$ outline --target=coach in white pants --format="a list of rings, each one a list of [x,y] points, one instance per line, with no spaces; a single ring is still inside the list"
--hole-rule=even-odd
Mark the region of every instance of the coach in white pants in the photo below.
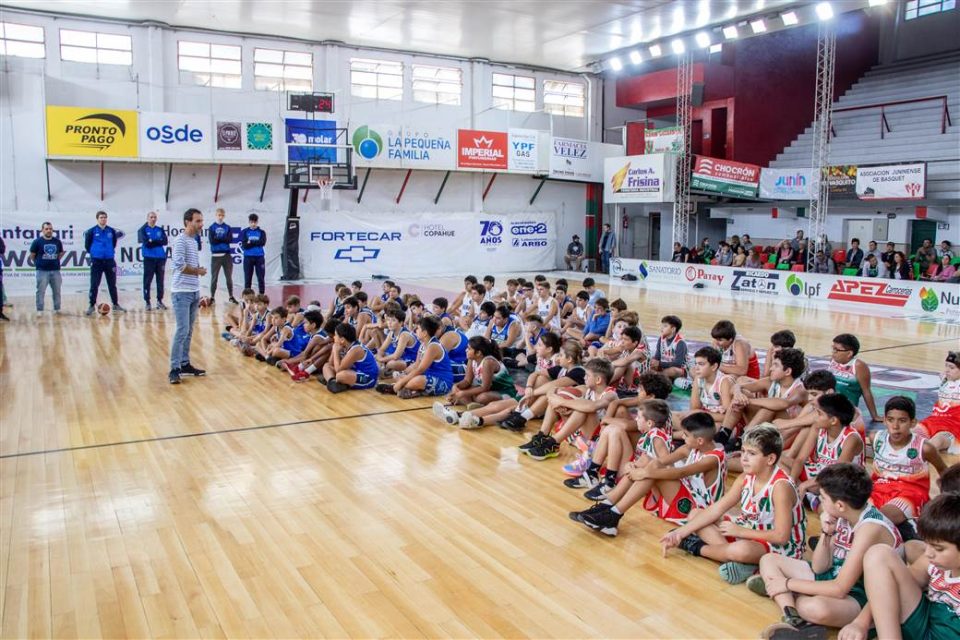
[[[182,375],[204,376],[206,371],[195,367],[191,364],[189,354],[193,328],[198,310],[200,286],[199,278],[208,271],[200,265],[197,237],[202,233],[203,223],[202,212],[192,207],[184,213],[184,231],[175,239],[172,254],[172,303],[176,324],[171,350],[169,380],[170,384],[180,384]]]

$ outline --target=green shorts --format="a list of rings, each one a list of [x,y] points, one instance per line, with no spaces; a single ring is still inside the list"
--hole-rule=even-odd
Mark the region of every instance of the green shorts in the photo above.
[[[852,598],[857,602],[861,609],[867,604],[867,596],[862,578],[862,576],[854,585],[847,595]],[[832,569],[822,573],[815,573],[815,581],[829,581],[835,579],[838,572]]]
[[[931,602],[925,595],[909,617],[901,625],[902,633],[904,640],[956,640],[960,635],[960,619],[947,605],[936,602]]]

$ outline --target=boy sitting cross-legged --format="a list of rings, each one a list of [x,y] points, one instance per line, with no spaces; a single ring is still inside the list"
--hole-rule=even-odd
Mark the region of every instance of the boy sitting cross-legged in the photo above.
[[[756,571],[760,559],[765,553],[772,552],[795,558],[802,557],[805,534],[805,515],[794,484],[786,472],[777,467],[783,446],[780,434],[772,425],[764,423],[744,434],[741,460],[744,471],[723,497],[705,509],[693,512],[685,525],[665,535],[661,540],[664,552],[678,546],[688,553],[721,562],[720,575],[731,584],[742,583]]]
[[[807,399],[807,394],[801,379],[807,361],[802,350],[790,348],[785,348],[772,355],[772,362],[768,375],[758,380],[737,385],[734,391],[734,405],[742,407],[747,429],[762,422],[769,422],[776,418],[794,418],[799,414]]]
[[[358,342],[356,328],[347,322],[343,322],[336,326],[334,344],[330,359],[324,364],[322,381],[330,392],[337,393],[352,389],[369,389],[375,387],[379,374],[379,369],[374,354]]]
[[[816,420],[816,414],[817,400],[823,395],[831,395],[836,393],[836,379],[830,371],[824,369],[809,373],[803,381],[807,396],[807,402],[800,409],[796,416],[792,418],[775,418],[772,422],[781,432],[785,443],[788,447],[803,430],[813,425]],[[866,437],[863,419],[859,409],[854,408],[854,417],[851,424],[864,439]]]
[[[569,514],[571,518],[609,536],[617,535],[619,522],[625,512],[641,500],[645,499],[644,507],[666,521],[684,523],[694,509],[706,509],[722,496],[726,471],[723,448],[714,442],[715,427],[710,416],[703,412],[695,412],[683,419],[681,426],[684,436],[684,445],[673,452],[632,466],[628,464],[628,473],[600,504],[588,510]],[[646,414],[651,406],[666,405],[664,401],[651,401],[642,410]],[[662,412],[655,420],[664,424],[669,412]]]
[[[821,537],[810,562],[769,553],[760,560],[760,573],[747,580],[748,588],[758,594],[772,597],[783,612],[782,622],[768,627],[761,637],[780,639],[826,637],[826,627],[842,627],[855,619],[868,601],[862,580],[865,553],[874,545],[883,545],[902,552],[902,538],[894,525],[869,500],[872,483],[866,470],[859,466],[847,463],[837,463],[823,470],[818,477],[822,496]]]

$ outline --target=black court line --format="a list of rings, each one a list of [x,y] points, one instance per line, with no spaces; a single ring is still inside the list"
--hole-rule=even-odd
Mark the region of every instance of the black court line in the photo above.
[[[896,349],[908,347],[935,344],[946,342],[952,342],[957,343],[959,338],[946,338],[932,341],[912,343],[869,349],[862,349],[859,353],[873,352],[878,351]]]
[[[345,420],[418,411],[432,408],[428,406],[352,415],[313,419],[263,425],[258,425],[217,430],[140,439],[53,449],[15,453],[0,456],[0,460],[49,454],[104,448],[127,445],[158,442],[198,437],[237,433],[318,423],[322,423],[337,420]]]

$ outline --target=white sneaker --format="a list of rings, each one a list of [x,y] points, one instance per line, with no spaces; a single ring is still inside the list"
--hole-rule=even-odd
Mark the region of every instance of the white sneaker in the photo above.
[[[460,429],[476,429],[481,427],[479,417],[474,416],[472,412],[467,411],[460,415],[459,422]]]
[[[446,408],[440,401],[435,401],[432,406],[432,411],[434,416],[441,420],[446,421],[445,412],[446,414]]]
[[[678,389],[685,390],[692,388],[692,381],[688,378],[678,378],[674,380],[674,384]]]

